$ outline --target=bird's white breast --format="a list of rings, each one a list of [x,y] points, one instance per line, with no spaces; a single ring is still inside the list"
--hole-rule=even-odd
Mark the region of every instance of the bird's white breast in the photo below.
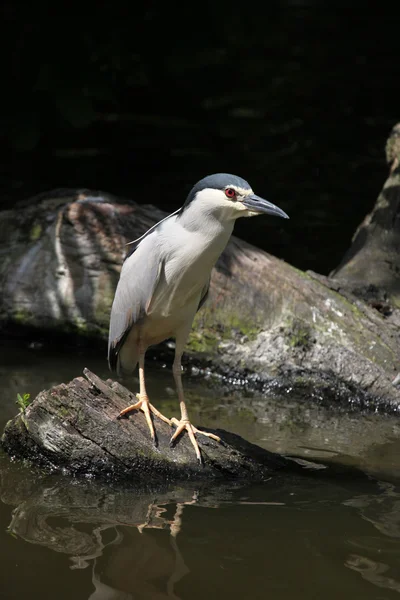
[[[160,228],[158,235],[158,240],[163,267],[156,295],[152,304],[152,312],[160,311],[165,315],[170,315],[187,308],[196,312],[200,299],[201,293],[209,278],[212,269],[226,245],[232,232],[233,224],[228,222],[227,226],[212,218],[207,219],[203,218],[201,227],[193,226],[189,227],[181,217],[173,217]]]

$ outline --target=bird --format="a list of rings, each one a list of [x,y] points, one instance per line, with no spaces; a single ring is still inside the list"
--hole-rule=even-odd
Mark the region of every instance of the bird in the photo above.
[[[152,414],[176,429],[171,438],[171,446],[175,444],[179,436],[186,430],[200,464],[202,460],[196,436],[201,435],[220,441],[218,436],[198,429],[191,423],[187,410],[182,382],[181,359],[196,313],[205,302],[208,294],[212,269],[228,243],[236,220],[241,217],[251,217],[265,214],[289,218],[283,210],[254,193],[249,183],[240,177],[225,173],[218,173],[207,176],[196,183],[180,208],[153,226],[142,236],[130,243],[132,247],[122,266],[111,310],[109,331],[108,362],[111,371],[123,376],[132,374],[139,364],[139,393],[135,395],[138,401],[120,412],[118,418],[125,417],[132,411],[141,409],[144,413],[152,440],[157,443]],[[165,417],[151,404],[146,390],[145,371],[145,355],[148,348],[170,338],[175,338],[175,352],[172,370],[180,406],[181,419]]]

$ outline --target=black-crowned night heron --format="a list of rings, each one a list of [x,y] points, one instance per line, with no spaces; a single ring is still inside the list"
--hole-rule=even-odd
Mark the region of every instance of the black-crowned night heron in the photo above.
[[[185,429],[195,449],[197,458],[201,463],[201,456],[195,434],[205,435],[219,441],[218,436],[196,429],[190,422],[185,403],[181,375],[181,357],[191,329],[194,316],[207,298],[211,271],[227,244],[237,218],[268,214],[288,218],[285,212],[271,203],[254,194],[246,180],[233,175],[221,173],[208,176],[197,183],[190,192],[183,206],[151,228],[134,243],[134,252],[124,261],[111,312],[108,359],[111,370],[121,374],[131,374],[139,363],[139,388],[138,401],[121,412],[120,417],[135,409],[141,409],[145,414],[152,439],[156,439],[151,413],[171,425],[177,425],[171,440],[172,444]],[[172,337],[176,340],[173,374],[180,404],[181,419],[168,419],[151,404],[146,391],[144,366],[146,349],[151,346]]]

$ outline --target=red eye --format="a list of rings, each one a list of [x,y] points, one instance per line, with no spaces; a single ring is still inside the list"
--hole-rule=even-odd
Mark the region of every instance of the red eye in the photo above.
[[[234,189],[232,188],[228,188],[226,189],[225,190],[225,195],[229,198],[231,199],[235,197],[236,193]]]

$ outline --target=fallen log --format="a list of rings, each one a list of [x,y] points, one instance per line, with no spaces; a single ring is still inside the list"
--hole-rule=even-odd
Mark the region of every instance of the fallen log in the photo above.
[[[227,431],[215,430],[222,443],[198,436],[203,464],[199,464],[188,437],[184,434],[174,446],[170,447],[171,427],[159,419],[155,420],[157,443],[156,447],[151,440],[143,413],[135,410],[128,419],[117,419],[119,412],[133,401],[134,395],[119,383],[111,380],[104,381],[86,368],[83,377],[77,377],[68,384],[60,384],[47,391],[42,391],[32,403],[6,425],[2,439],[2,446],[9,454],[43,467],[77,476],[89,476],[116,481],[126,481],[148,483],[194,479],[199,480],[236,480],[263,481],[282,469],[289,469],[294,473],[303,470],[296,462],[264,450]]]

